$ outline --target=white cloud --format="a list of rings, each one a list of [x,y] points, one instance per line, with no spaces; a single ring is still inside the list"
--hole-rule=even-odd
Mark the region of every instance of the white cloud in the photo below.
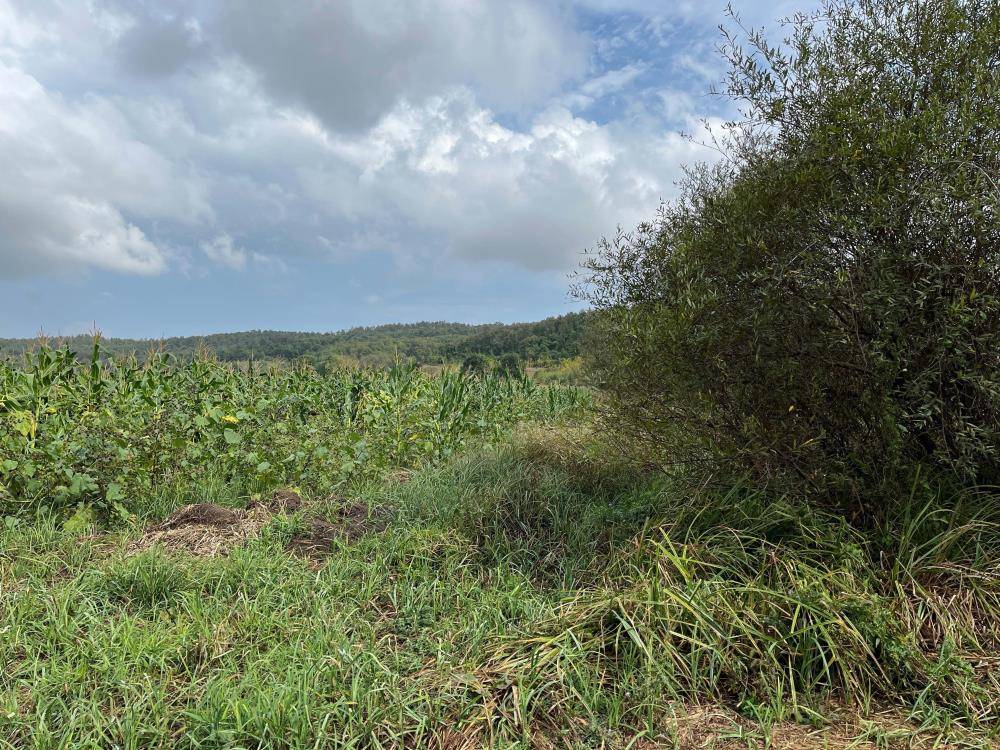
[[[661,198],[673,194],[673,181],[680,176],[680,163],[710,156],[709,152],[674,134],[665,134],[653,128],[635,129],[595,124],[558,107],[542,111],[526,132],[517,132],[499,125],[490,112],[478,106],[469,91],[459,90],[416,107],[401,105],[367,135],[353,139],[333,139],[327,148],[338,157],[331,172],[323,162],[303,169],[303,191],[317,203],[354,185],[354,191],[348,204],[330,200],[326,211],[335,218],[384,223],[393,219],[419,237],[438,238],[429,251],[445,250],[465,258],[508,261],[538,270],[571,268],[578,253],[620,223],[633,224],[654,212]],[[342,168],[345,161],[353,168],[346,176]]]
[[[229,235],[224,234],[218,236],[211,240],[201,243],[201,249],[208,259],[214,263],[236,270],[245,270],[247,262],[247,252],[244,248],[236,246]]]
[[[652,95],[616,120],[594,122],[577,113],[607,96],[630,95],[648,66],[639,60],[587,72],[588,41],[562,3],[539,0],[416,0],[412,3],[360,0],[244,4],[229,0],[184,0],[168,5],[124,1],[0,0],[0,160],[6,173],[0,187],[0,278],[90,266],[122,272],[152,274],[199,260],[221,268],[282,270],[301,254],[348,263],[369,251],[387,252],[413,273],[453,261],[504,261],[537,271],[565,270],[601,235],[649,216],[680,174],[680,163],[711,156],[667,129],[664,118],[693,130],[695,101],[682,91]]]
[[[621,90],[629,85],[640,75],[644,72],[647,66],[633,63],[620,68],[608,71],[588,81],[580,87],[580,92],[584,95],[596,99]]]
[[[162,272],[167,262],[163,251],[148,239],[140,229],[124,220],[120,213],[109,204],[93,203],[71,195],[51,195],[35,189],[20,192],[15,186],[3,185],[0,189],[0,227],[4,231],[0,243],[0,261],[3,265],[3,276],[17,276],[39,273],[54,274],[77,267],[94,266],[114,271],[147,275]]]
[[[201,243],[199,247],[208,260],[219,266],[238,271],[245,271],[249,263],[261,268],[274,272],[283,273],[287,271],[287,266],[281,259],[261,253],[249,251],[245,248],[236,244],[235,240],[228,234],[220,234],[212,239]]]
[[[392,0],[333,0],[304,3],[246,3],[235,0],[223,0],[213,25],[223,46],[239,55],[258,75],[270,95],[280,102],[302,106],[313,112],[332,130],[358,131],[373,125],[401,99],[417,101],[455,85],[474,85],[486,102],[503,110],[519,111],[558,91],[563,83],[585,73],[587,38],[575,30],[571,15],[556,4],[529,0],[418,0],[402,3]]]
[[[30,75],[0,63],[0,162],[5,166],[0,190],[0,257],[7,275],[60,270],[62,266],[92,266],[132,273],[157,273],[165,268],[167,254],[144,234],[128,216],[188,221],[210,212],[197,184],[185,180],[170,163],[133,136],[110,100],[88,95],[80,103],[70,103],[48,92]]]
[[[630,64],[623,67],[607,71],[586,81],[571,93],[561,97],[560,101],[563,106],[574,111],[585,109],[607,96],[618,93],[632,85],[638,77],[646,71],[647,66],[642,64]]]

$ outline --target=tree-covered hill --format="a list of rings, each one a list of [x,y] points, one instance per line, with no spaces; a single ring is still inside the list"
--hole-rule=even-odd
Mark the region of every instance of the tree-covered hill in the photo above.
[[[476,353],[498,356],[509,353],[516,353],[526,360],[538,362],[553,361],[576,356],[580,353],[580,343],[588,317],[587,313],[576,313],[546,319],[538,322],[503,325],[478,326],[476,331],[458,339],[454,344],[445,344],[442,351],[447,359],[458,359]]]
[[[428,322],[361,327],[330,333],[271,331],[264,330],[159,339],[104,339],[101,344],[105,351],[114,355],[135,354],[141,358],[151,349],[162,349],[184,360],[205,349],[224,361],[281,359],[285,360],[304,359],[317,366],[340,362],[379,366],[390,363],[398,357],[424,364],[456,362],[473,353],[497,356],[513,352],[531,362],[549,362],[577,356],[580,352],[580,342],[588,313],[568,314],[530,323],[469,325],[460,323]],[[0,339],[0,357],[17,356],[38,343],[38,339]],[[81,356],[88,356],[92,348],[91,335],[54,338],[50,343],[64,343]]]

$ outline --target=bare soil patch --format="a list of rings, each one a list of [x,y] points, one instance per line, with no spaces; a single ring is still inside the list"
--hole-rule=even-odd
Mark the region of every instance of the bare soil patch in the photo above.
[[[341,540],[352,544],[366,535],[383,532],[391,519],[391,512],[385,507],[372,507],[359,503],[337,498],[342,502],[330,519],[318,518],[310,519],[308,528],[293,537],[287,548],[291,551],[312,557],[319,557],[330,553],[334,540]]]
[[[199,503],[184,506],[176,510],[164,521],[158,526],[162,530],[172,530],[184,527],[199,526],[224,527],[233,525],[241,521],[241,513],[237,510],[220,506],[212,503]]]
[[[265,507],[254,507],[246,509],[231,509],[211,503],[200,503],[180,507],[161,523],[149,527],[143,535],[131,545],[130,552],[137,553],[160,545],[169,551],[178,551],[204,557],[212,557],[229,553],[232,549],[258,534],[271,518],[273,514]]]
[[[135,553],[160,545],[170,551],[179,551],[198,556],[212,557],[229,553],[233,548],[258,535],[261,529],[277,514],[294,512],[302,507],[302,500],[296,492],[283,489],[274,492],[270,498],[250,502],[245,509],[230,508],[211,503],[199,503],[182,506],[160,523],[150,526],[143,535],[131,545],[130,552]]]
[[[200,503],[182,506],[160,523],[148,527],[144,534],[129,546],[129,553],[134,554],[157,546],[197,556],[210,557],[227,554],[234,548],[259,535],[260,531],[277,515],[295,513],[304,507],[301,497],[292,490],[277,490],[269,498],[252,501],[244,509],[224,507],[213,503]],[[384,531],[392,516],[387,508],[369,506],[342,498],[329,498],[336,508],[328,518],[314,517],[306,519],[304,529],[295,535],[287,546],[289,551],[313,558],[323,557],[330,552],[336,539],[352,543],[367,535]]]
[[[263,508],[274,514],[282,513],[287,514],[293,513],[299,510],[303,507],[303,502],[298,493],[292,490],[284,489],[275,491],[269,499],[251,502],[247,507],[248,510],[259,508]]]

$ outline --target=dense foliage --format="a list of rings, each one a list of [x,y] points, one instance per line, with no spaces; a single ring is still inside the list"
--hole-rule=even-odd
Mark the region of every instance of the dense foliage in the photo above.
[[[515,353],[507,353],[498,358],[495,367],[495,373],[501,377],[510,378],[520,378],[524,376],[524,366],[519,356]]]
[[[523,360],[534,362],[550,362],[578,356],[581,352],[581,344],[590,317],[589,313],[583,312],[549,318],[538,322],[503,325],[497,324],[477,327],[476,331],[467,337],[442,347],[442,356],[451,361],[458,361],[467,355],[477,353],[499,357],[505,354],[516,354]]]
[[[471,439],[494,437],[520,420],[558,415],[585,406],[586,394],[573,388],[536,386],[527,380],[486,376],[477,378],[448,370],[432,378],[407,365],[380,371],[354,371],[321,375],[309,367],[279,368],[233,367],[203,358],[180,364],[161,354],[141,364],[134,359],[102,359],[96,343],[90,363],[82,363],[71,351],[43,348],[29,355],[22,364],[0,363],[0,514],[94,503],[100,510],[133,510],[156,485],[182,479],[195,483],[201,476],[255,478],[265,485],[293,483],[320,491],[357,477],[444,458]]]
[[[334,333],[256,331],[167,338],[161,340],[105,339],[103,345],[105,353],[120,356],[136,355],[142,360],[150,351],[162,351],[188,361],[206,350],[222,361],[277,360],[304,360],[317,367],[337,369],[344,365],[375,367],[388,367],[401,360],[420,364],[459,363],[470,353],[497,356],[516,352],[522,359],[543,363],[576,356],[580,353],[580,342],[587,318],[586,313],[571,313],[531,323],[470,325],[456,323],[432,322],[362,327]],[[19,356],[39,343],[31,339],[0,339],[0,357]],[[89,357],[91,336],[74,336],[58,341],[82,357]]]
[[[725,93],[741,107],[742,115],[719,139],[723,160],[689,171],[681,200],[663,207],[658,219],[603,243],[588,264],[590,275],[579,291],[602,312],[594,362],[617,420],[676,460],[699,462],[721,455],[759,480],[810,492],[832,491],[870,500],[882,489],[897,497],[917,467],[968,483],[996,481],[1000,446],[1000,6],[995,0],[930,0],[907,2],[834,0],[817,17],[801,15],[792,20],[786,52],[755,32],[729,37],[724,49],[731,65]]]
[[[477,375],[481,375],[487,372],[489,363],[486,357],[481,354],[469,354],[463,361],[461,365],[462,372]]]

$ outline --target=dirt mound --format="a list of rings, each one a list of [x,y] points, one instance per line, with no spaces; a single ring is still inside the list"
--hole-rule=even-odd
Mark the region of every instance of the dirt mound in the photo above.
[[[170,530],[192,525],[213,526],[227,526],[235,524],[240,520],[240,512],[235,510],[211,503],[200,503],[184,506],[176,510],[164,521],[158,525],[158,530]]]
[[[212,557],[225,554],[259,533],[276,515],[293,513],[303,508],[303,501],[295,491],[278,489],[270,498],[252,501],[243,509],[228,508],[211,503],[198,503],[180,507],[162,522],[149,527],[143,535],[130,546],[130,553],[135,553],[158,546],[199,556]],[[369,534],[384,531],[392,515],[385,508],[369,506],[334,496],[327,501],[337,506],[329,518],[314,517],[306,520],[306,528],[294,536],[286,549],[311,557],[320,557],[330,553],[334,540],[353,542]]]
[[[199,503],[179,508],[161,523],[150,527],[130,548],[130,552],[139,552],[159,545],[171,551],[180,551],[199,556],[210,557],[225,554],[248,539],[257,535],[273,515],[264,508],[255,508],[243,510],[227,508],[210,503]]]
[[[388,509],[380,506],[370,507],[361,503],[353,502],[337,498],[341,503],[330,519],[312,518],[307,529],[294,536],[287,548],[291,551],[310,556],[321,556],[330,552],[333,542],[337,539],[352,543],[367,535],[384,531],[391,519],[391,514]]]
[[[310,520],[308,529],[297,533],[287,545],[287,550],[309,556],[321,556],[330,552],[334,540],[341,537],[340,529],[335,525],[322,519],[316,518]]]
[[[131,546],[130,551],[137,552],[159,545],[169,550],[209,557],[226,554],[235,547],[258,534],[274,515],[292,513],[302,507],[302,499],[293,491],[285,489],[275,491],[269,499],[251,502],[245,509],[228,508],[212,503],[200,503],[182,506],[176,510],[164,521],[148,528],[144,535]]]

